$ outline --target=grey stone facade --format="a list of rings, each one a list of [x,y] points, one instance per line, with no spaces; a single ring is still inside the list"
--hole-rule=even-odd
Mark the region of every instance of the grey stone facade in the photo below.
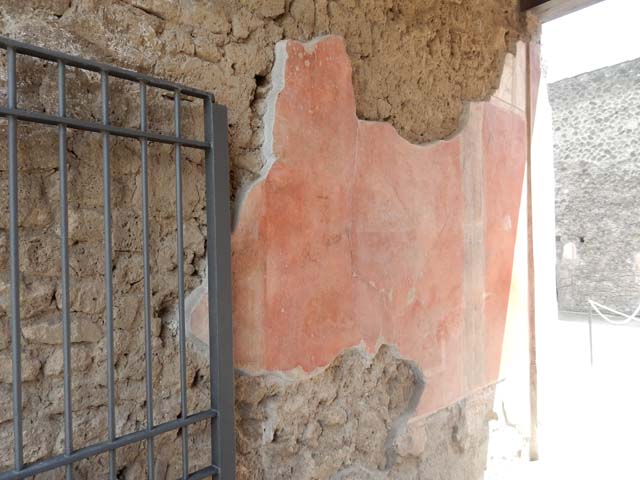
[[[634,310],[640,300],[640,58],[560,81],[549,86],[550,99],[553,111],[554,155],[556,182],[556,213],[557,283],[559,307],[566,310],[588,311],[588,298],[628,313]]]

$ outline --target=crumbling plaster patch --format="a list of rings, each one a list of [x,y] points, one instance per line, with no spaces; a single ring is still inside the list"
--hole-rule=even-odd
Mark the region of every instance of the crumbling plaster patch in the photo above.
[[[240,374],[236,377],[237,391],[236,413],[237,419],[237,463],[239,480],[312,479],[355,480],[416,480],[426,478],[443,478],[449,480],[481,480],[487,463],[490,423],[498,418],[492,407],[496,390],[493,385],[472,391],[468,396],[426,417],[408,419],[414,410],[416,399],[423,391],[422,374],[412,362],[399,358],[389,346],[382,346],[372,356],[360,348],[346,349],[328,366],[311,374],[274,372],[257,376]]]
[[[278,96],[285,86],[285,67],[287,56],[286,41],[278,41],[275,46],[275,56],[274,65],[271,72],[271,87],[266,97],[263,119],[263,138],[261,150],[263,164],[258,173],[254,178],[239,186],[235,197],[234,206],[232,214],[232,228],[235,228],[239,220],[242,205],[250,190],[258,183],[264,180],[267,176],[272,166],[276,160],[273,143],[273,132],[275,120],[276,108],[276,104]]]

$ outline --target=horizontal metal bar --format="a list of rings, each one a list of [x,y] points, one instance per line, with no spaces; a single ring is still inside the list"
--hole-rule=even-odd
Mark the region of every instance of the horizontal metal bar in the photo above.
[[[12,116],[19,120],[51,125],[60,125],[79,130],[108,133],[115,136],[131,138],[144,139],[160,143],[181,145],[187,147],[205,150],[210,147],[208,143],[201,141],[156,133],[147,131],[142,132],[140,130],[101,124],[101,123],[73,118],[50,115],[43,113],[9,108],[0,106],[0,117],[8,117]]]
[[[13,47],[17,53],[24,54],[54,62],[62,60],[66,65],[96,72],[106,72],[111,76],[136,82],[143,81],[150,86],[172,91],[180,90],[182,94],[203,99],[208,98],[214,98],[212,93],[180,84],[160,79],[136,72],[72,55],[66,54],[35,46],[0,36],[0,47],[4,48]]]
[[[188,480],[199,480],[207,478],[218,475],[219,471],[218,467],[211,465],[213,466],[206,467],[202,469],[192,473],[188,476]]]
[[[37,462],[19,471],[12,471],[0,473],[0,480],[19,480],[57,468],[113,450],[135,443],[143,441],[171,431],[179,429],[192,424],[212,418],[217,416],[217,410],[207,410],[191,415],[185,418],[181,418],[155,426],[150,430],[143,430],[131,433],[117,438],[113,441],[104,442],[74,451],[71,455],[61,455]]]

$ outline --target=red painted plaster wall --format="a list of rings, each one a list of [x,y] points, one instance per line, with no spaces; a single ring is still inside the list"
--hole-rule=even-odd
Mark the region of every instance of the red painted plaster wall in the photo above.
[[[402,139],[389,124],[360,121],[356,116],[349,58],[340,37],[327,37],[310,45],[287,41],[284,86],[276,99],[272,146],[277,160],[264,181],[256,185],[247,196],[233,240],[234,335],[237,367],[252,371],[301,369],[309,371],[329,364],[340,351],[358,344],[373,352],[381,343],[394,344],[402,356],[416,361],[427,377],[427,387],[417,414],[431,413],[498,378],[512,279],[512,270],[526,156],[523,49],[506,64],[502,85],[492,100],[471,106],[467,123],[453,139],[423,146],[413,145]],[[470,228],[465,209],[478,207],[483,221],[475,243],[464,240]],[[479,294],[465,304],[471,277]],[[192,331],[204,331],[194,315]]]

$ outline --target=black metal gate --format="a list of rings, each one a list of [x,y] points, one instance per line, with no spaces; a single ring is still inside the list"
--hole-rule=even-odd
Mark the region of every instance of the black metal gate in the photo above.
[[[182,479],[217,478],[227,480],[235,479],[234,410],[230,275],[229,169],[226,108],[214,103],[213,95],[207,92],[115,67],[29,45],[0,37],[0,46],[7,51],[7,106],[0,106],[0,117],[7,117],[8,125],[10,283],[14,452],[15,468],[0,474],[0,480],[16,480],[64,467],[67,479],[72,479],[72,463],[104,453],[109,454],[109,479],[116,479],[116,449],[137,442],[146,441],[148,479],[154,479],[154,437],[173,430],[182,430]],[[151,325],[147,149],[149,141],[175,145],[177,242],[177,259],[183,259],[182,167],[181,146],[205,151],[205,167],[209,311],[210,409],[187,415],[185,300],[183,261],[178,261],[178,322],[180,369],[181,415],[179,419],[154,425],[151,354]],[[20,296],[20,265],[19,258],[17,125],[19,121],[58,126],[58,144],[60,187],[60,237],[64,382],[64,454],[32,463],[23,464]],[[102,137],[105,260],[107,387],[108,440],[79,449],[73,448],[71,389],[71,338],[69,294],[68,212],[66,132],[68,128],[100,133]],[[110,135],[139,139],[141,150],[144,294],[146,429],[122,436],[116,436],[113,347],[114,343],[111,224]],[[29,56],[57,63],[58,112],[54,115],[17,108],[16,54]],[[102,122],[80,120],[66,115],[65,70],[69,66],[101,74]],[[112,77],[139,83],[140,129],[116,127],[109,122],[108,81]],[[147,129],[147,86],[173,93],[175,135],[156,134]],[[211,461],[209,466],[196,472],[189,472],[188,439],[187,426],[208,419],[211,424]],[[204,142],[183,136],[180,129],[181,95],[204,101]]]

